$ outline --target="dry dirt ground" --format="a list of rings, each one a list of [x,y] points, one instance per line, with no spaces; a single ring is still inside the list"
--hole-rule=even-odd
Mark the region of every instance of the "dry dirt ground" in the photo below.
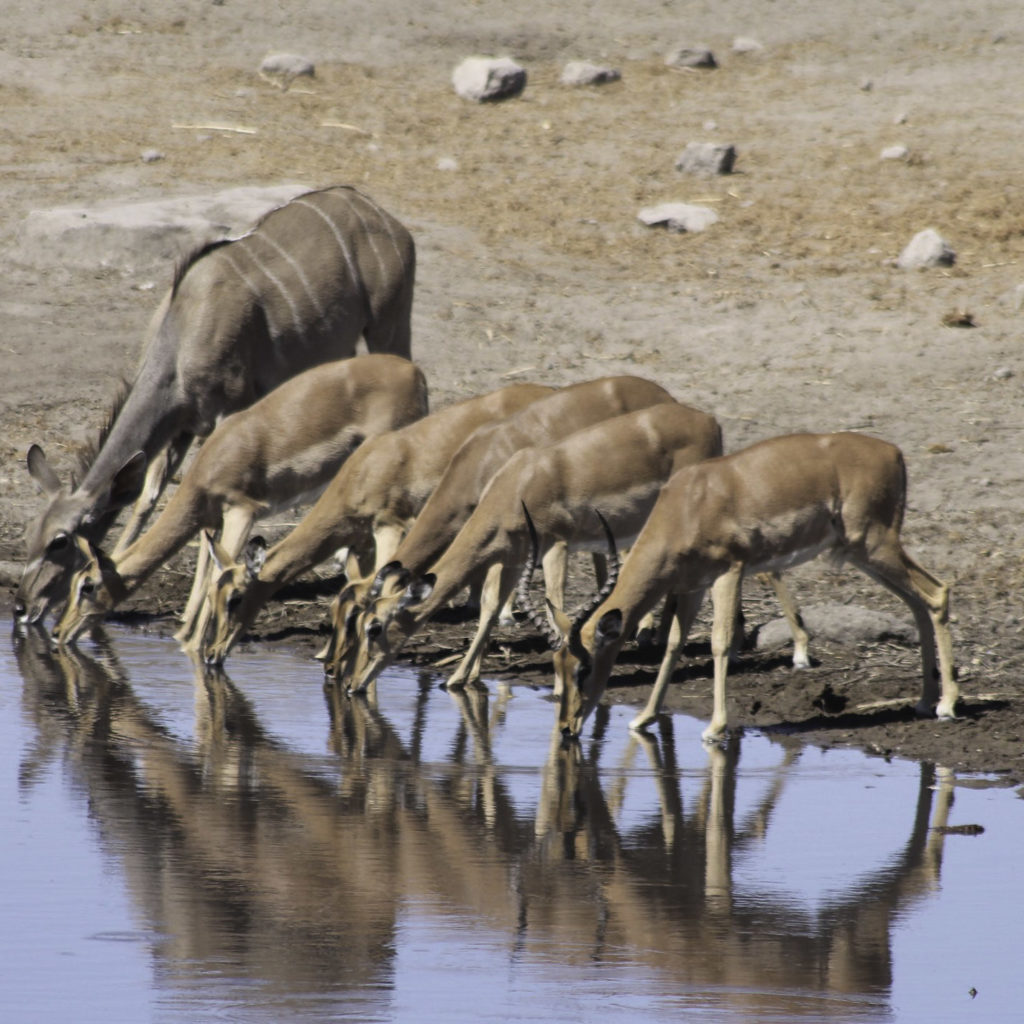
[[[66,470],[80,441],[94,430],[172,270],[46,258],[24,243],[23,226],[31,209],[208,192],[237,185],[356,183],[405,221],[417,237],[420,266],[414,324],[414,354],[429,376],[434,406],[520,378],[559,383],[620,371],[648,375],[721,418],[729,448],[792,430],[861,429],[898,443],[911,473],[905,541],[921,562],[953,584],[954,641],[965,696],[962,722],[914,721],[918,655],[913,645],[817,639],[815,670],[796,674],[781,653],[751,653],[730,678],[733,722],[801,731],[812,743],[854,745],[1024,779],[1021,588],[1024,467],[1021,450],[1024,187],[1020,176],[1024,38],[1017,0],[860,1],[696,0],[690,4],[468,0],[276,3],[271,0],[74,0],[58,4],[6,0],[0,24],[0,312],[0,562],[8,564],[0,600],[9,609],[24,526],[41,506],[23,462],[35,440]],[[513,56],[529,70],[527,90],[513,101],[479,106],[456,98],[449,79],[456,62],[473,53]],[[905,611],[863,577],[814,565],[793,573],[793,586],[805,606],[827,601]],[[258,640],[315,645],[323,606],[303,602],[316,583],[296,588],[259,623]],[[147,585],[127,611],[136,624],[170,633],[192,551]],[[698,201],[717,210],[721,222],[701,235],[668,234],[639,225],[638,208],[668,200]],[[540,641],[524,626],[496,638],[491,674],[546,680]],[[737,146],[736,174],[712,179],[683,178],[672,165],[686,142],[708,140]],[[669,703],[707,717],[710,685],[705,619]],[[906,273],[893,262],[913,234],[935,227],[959,254],[953,268]],[[259,63],[268,52],[297,52],[315,61],[317,74],[284,90],[258,76]],[[409,656],[429,665],[460,648],[472,624],[453,615],[423,636]],[[626,651],[612,700],[639,700],[651,678],[655,653]],[[588,59],[621,69],[621,82],[571,90],[558,82],[569,59]],[[671,70],[663,55],[683,42],[707,45],[719,60],[715,70]],[[778,613],[752,582],[746,612],[755,625]],[[893,144],[909,148],[904,161],[879,158]],[[762,44],[754,53],[733,50],[740,35]],[[907,703],[863,712],[862,704],[901,698]]]

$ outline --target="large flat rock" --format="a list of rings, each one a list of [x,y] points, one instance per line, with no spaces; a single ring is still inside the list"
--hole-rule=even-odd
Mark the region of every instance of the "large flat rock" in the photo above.
[[[62,207],[31,211],[22,226],[18,259],[28,264],[54,263],[88,268],[111,267],[127,271],[149,270],[178,259],[203,241],[243,234],[261,215],[309,189],[308,185],[286,184],[272,187],[240,187],[208,194],[174,197],[138,202],[110,202],[88,206]]]

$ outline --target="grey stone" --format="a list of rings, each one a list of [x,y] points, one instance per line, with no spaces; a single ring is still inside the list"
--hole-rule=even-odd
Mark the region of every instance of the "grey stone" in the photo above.
[[[914,236],[897,259],[897,266],[902,269],[920,269],[954,265],[957,254],[935,229],[925,229]]]
[[[675,232],[701,232],[719,221],[718,213],[708,207],[676,202],[641,209],[637,215],[639,220],[648,226],[664,226],[669,230]]]
[[[733,145],[707,142],[690,142],[675,160],[675,169],[685,173],[707,176],[732,173],[737,151]]]
[[[110,267],[132,271],[157,268],[180,257],[205,240],[238,234],[248,229],[258,217],[306,190],[310,186],[290,184],[270,187],[241,187],[214,193],[131,203],[110,202],[86,207],[62,207],[31,211],[22,226],[18,257],[27,264],[55,261],[81,267]]]
[[[453,87],[460,97],[477,102],[495,101],[516,96],[526,87],[527,75],[526,70],[508,57],[497,58],[477,56],[464,59],[454,70],[452,76]]]
[[[572,86],[598,85],[618,81],[621,77],[620,71],[613,68],[599,66],[586,61],[571,61],[565,65],[560,79],[562,84]]]
[[[692,46],[686,45],[675,48],[667,54],[665,60],[666,65],[673,67],[712,69],[718,67],[717,62],[711,50],[703,46]]]
[[[805,626],[812,639],[816,637],[842,643],[877,642],[888,640],[909,644],[917,643],[918,637],[913,621],[882,611],[837,603],[823,603],[802,608],[801,613]],[[778,618],[762,625],[757,631],[756,646],[758,650],[769,650],[784,645],[791,640],[791,634],[784,618]]]

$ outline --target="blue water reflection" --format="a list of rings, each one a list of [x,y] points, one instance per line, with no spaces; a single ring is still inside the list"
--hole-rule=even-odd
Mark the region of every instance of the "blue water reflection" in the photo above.
[[[960,780],[941,767],[802,748],[792,740],[751,734],[709,752],[699,742],[701,723],[676,716],[648,741],[628,734],[628,708],[602,709],[581,746],[566,751],[552,734],[553,707],[541,691],[494,685],[491,693],[446,694],[432,677],[395,673],[370,701],[322,691],[316,666],[287,652],[239,653],[229,678],[198,673],[171,642],[121,631],[76,656],[57,653],[35,632],[0,647],[0,811],[6,824],[1,844],[0,1019],[16,1021],[544,1021],[617,1020],[810,1021],[1014,1020],[1024,991],[1018,972],[1023,884],[1018,864],[1024,821],[1015,793]],[[983,825],[981,836],[947,834],[945,826]]]

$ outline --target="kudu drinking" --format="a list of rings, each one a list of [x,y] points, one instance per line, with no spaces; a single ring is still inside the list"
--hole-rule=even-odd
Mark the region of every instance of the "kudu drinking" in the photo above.
[[[29,530],[26,563],[13,608],[17,620],[35,622],[64,597],[77,555],[76,535],[98,544],[110,529],[121,508],[139,500],[116,550],[122,550],[135,538],[172,472],[177,468],[194,438],[207,436],[220,418],[252,404],[285,380],[320,363],[352,356],[361,336],[369,351],[410,357],[410,323],[415,266],[414,241],[406,228],[368,197],[353,188],[340,186],[307,192],[267,214],[243,237],[209,243],[194,251],[179,267],[149,326],[133,381],[93,451],[84,456],[80,476],[66,489],[37,444],[28,450],[27,468],[50,502]]]

